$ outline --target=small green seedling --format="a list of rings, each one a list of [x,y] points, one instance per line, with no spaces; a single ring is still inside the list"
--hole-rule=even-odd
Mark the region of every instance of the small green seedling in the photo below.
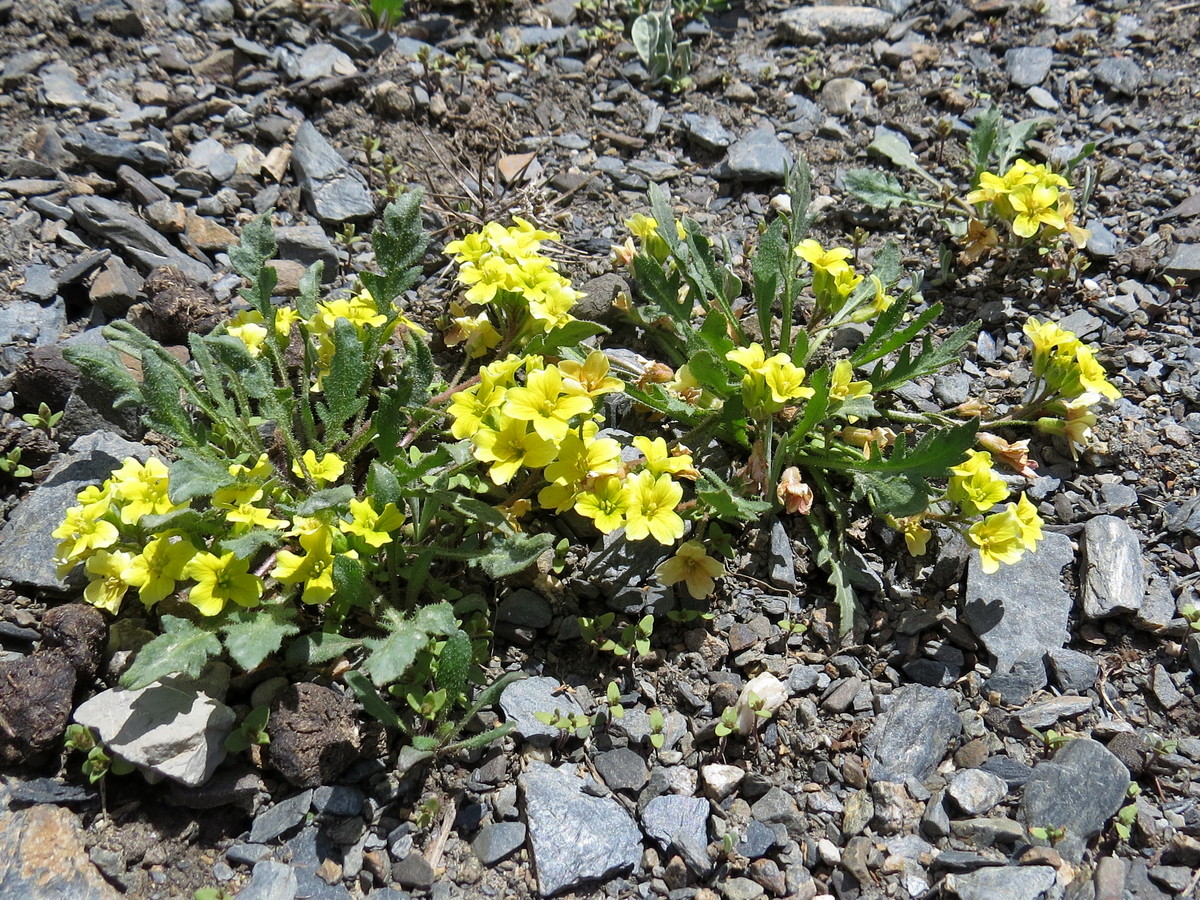
[[[553,713],[541,711],[534,713],[534,717],[540,722],[559,731],[564,735],[577,736],[584,739],[590,736],[592,723],[590,717],[580,712],[563,713],[560,709],[556,708]]]
[[[1121,840],[1128,842],[1132,833],[1132,827],[1137,817],[1137,809],[1136,798],[1141,792],[1141,787],[1134,781],[1128,786],[1126,794],[1130,802],[1119,810],[1114,819],[1114,828]]]
[[[1035,839],[1048,841],[1053,846],[1062,840],[1066,835],[1066,828],[1062,826],[1035,826],[1029,828],[1030,835]]]
[[[225,749],[232,753],[242,752],[253,746],[264,746],[270,743],[266,728],[270,712],[268,707],[263,706],[253,709],[242,722],[225,740]]]
[[[130,774],[135,768],[123,760],[109,756],[88,727],[73,723],[66,730],[64,745],[67,749],[79,751],[87,754],[81,768],[84,775],[94,784],[103,779],[110,773],[118,775]]]
[[[36,413],[27,413],[22,416],[23,421],[33,427],[44,431],[49,435],[62,419],[63,411],[53,412],[46,403],[41,402]]]
[[[652,746],[657,750],[661,750],[665,742],[665,720],[662,713],[659,709],[655,708],[649,711],[649,717],[650,733],[649,740]]]
[[[22,453],[20,447],[14,447],[5,454],[0,455],[0,474],[8,475],[14,478],[26,478],[32,475],[32,470],[28,467],[19,463]]]
[[[608,715],[610,721],[618,720],[623,718],[625,714],[625,710],[621,702],[621,697],[619,688],[615,682],[609,682],[606,691],[606,698],[608,706]]]

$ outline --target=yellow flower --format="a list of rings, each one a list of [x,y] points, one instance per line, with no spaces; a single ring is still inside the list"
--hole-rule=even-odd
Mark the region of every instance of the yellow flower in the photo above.
[[[794,249],[794,253],[802,258],[812,266],[814,270],[820,270],[831,273],[849,269],[847,261],[853,257],[853,253],[849,248],[837,247],[827,250],[817,241],[813,239],[807,239],[800,242]]]
[[[605,534],[610,533],[624,525],[633,503],[633,496],[628,486],[616,475],[607,475],[596,479],[588,490],[581,492],[577,497],[574,508],[577,513],[593,520],[598,530]]]
[[[481,379],[478,385],[457,392],[447,410],[452,418],[451,435],[460,440],[469,438],[484,426],[485,422],[492,413],[499,410],[503,403],[506,391],[504,387],[498,385],[487,369],[481,369]]]
[[[376,511],[369,499],[350,499],[349,509],[353,519],[349,522],[341,522],[340,527],[343,532],[355,535],[361,538],[372,547],[379,548],[393,540],[392,533],[404,524],[404,516],[392,502],[388,502],[382,511]]]
[[[326,453],[318,462],[315,451],[308,449],[302,456],[303,467],[300,460],[293,461],[291,470],[298,478],[304,478],[306,470],[316,487],[323,488],[326,484],[337,481],[343,474],[345,470],[345,463],[333,452]]]
[[[982,571],[987,574],[995,573],[999,568],[1000,563],[1015,564],[1023,554],[1025,547],[1022,537],[1022,523],[1013,510],[1006,509],[1001,512],[993,514],[974,524],[967,533],[968,542],[980,550]]]
[[[158,536],[147,543],[142,553],[132,558],[123,576],[129,585],[139,589],[139,597],[145,606],[149,607],[173,593],[177,582],[183,579],[183,570],[197,552],[197,548],[187,539],[175,540],[168,536]]]
[[[791,400],[811,398],[815,392],[802,384],[806,374],[804,368],[795,366],[786,354],[777,354],[764,362],[762,374],[771,395],[772,401],[779,406]]]
[[[286,520],[273,518],[269,509],[255,506],[252,502],[248,502],[235,505],[226,512],[226,520],[237,525],[242,525],[248,528],[257,527],[270,530],[282,528],[288,524]]]
[[[262,580],[250,573],[248,560],[236,558],[232,551],[219,556],[203,551],[194,555],[183,568],[182,575],[197,582],[189,592],[188,601],[206,616],[217,616],[227,603],[232,602],[243,607],[257,606],[263,591]]]
[[[379,312],[374,299],[369,291],[363,290],[351,298],[331,299],[317,305],[317,327],[323,331],[334,331],[337,319],[345,319],[360,331],[365,327],[380,327],[386,323],[387,316]]]
[[[540,468],[548,464],[556,455],[555,444],[530,430],[527,422],[501,415],[498,429],[482,428],[473,436],[475,458],[491,464],[488,477],[497,485],[507,484],[522,466]]]
[[[656,476],[651,472],[644,470],[630,479],[632,501],[627,517],[626,538],[637,541],[652,535],[660,544],[669,545],[684,535],[685,522],[675,511],[682,498],[682,488],[667,474]]]
[[[455,346],[460,343],[464,344],[468,357],[473,359],[484,356],[502,340],[501,336],[484,312],[474,316],[458,316],[451,319],[451,328],[444,334],[444,340],[447,346]]]
[[[632,438],[633,446],[641,451],[646,461],[646,469],[656,476],[666,473],[672,475],[695,478],[697,474],[693,466],[692,456],[684,448],[680,448],[676,454],[671,454],[664,439],[660,437],[652,439],[643,435],[637,435]]]
[[[857,399],[870,395],[871,384],[867,381],[852,381],[853,373],[853,368],[849,360],[840,360],[835,365],[833,370],[829,388],[829,396],[832,401],[841,402]]]
[[[1075,357],[1079,372],[1078,381],[1084,392],[1098,394],[1113,400],[1120,399],[1121,395],[1119,390],[1108,381],[1104,368],[1096,359],[1092,349],[1082,344],[1075,349]]]
[[[661,564],[655,571],[663,585],[670,585],[683,581],[692,597],[697,600],[706,598],[715,588],[715,579],[725,574],[724,565],[719,561],[709,557],[703,545],[697,540],[689,540],[680,546],[673,557]]]
[[[120,536],[117,526],[101,518],[107,510],[107,502],[85,506],[75,506],[68,509],[61,524],[52,532],[52,536],[60,540],[55,556],[60,562],[60,575],[64,566],[68,572],[73,565],[87,555],[116,544]]]
[[[509,390],[505,399],[504,414],[512,419],[531,423],[537,434],[548,441],[561,441],[568,432],[570,420],[575,416],[592,412],[593,402],[589,396],[564,394],[562,374],[557,367],[552,366],[528,374],[525,387],[516,387]]]
[[[1043,522],[1035,506],[1023,492],[1016,504],[1011,503],[1007,504],[1007,509],[1013,513],[1019,521],[1022,545],[1027,550],[1032,551],[1036,549],[1037,542],[1041,540],[1043,535]]]
[[[990,453],[983,451],[967,450],[968,459],[959,465],[949,469],[951,476],[947,493],[949,499],[958,503],[966,515],[972,515],[989,510],[1009,495],[1009,487],[991,468],[992,460]]]
[[[610,366],[607,356],[600,350],[591,351],[583,364],[572,360],[564,360],[557,365],[564,377],[563,390],[569,393],[578,393],[594,398],[610,393],[624,391],[624,383],[619,379],[609,375]]]
[[[86,601],[115,615],[118,611],[122,600],[131,584],[124,578],[132,558],[129,552],[100,550],[86,560],[85,567],[90,582],[83,593]]]
[[[1036,235],[1040,227],[1044,224],[1059,230],[1065,230],[1066,223],[1056,207],[1058,199],[1058,188],[1043,184],[1021,185],[1012,191],[1008,198],[1016,214],[1013,219],[1012,226],[1014,233],[1023,238],[1030,238]]]
[[[335,589],[332,578],[334,557],[332,553],[333,532],[331,527],[323,525],[314,530],[300,535],[299,544],[307,552],[302,556],[287,550],[280,550],[276,556],[276,565],[270,575],[283,584],[305,584],[300,600],[307,604],[323,603],[333,596]],[[345,555],[356,559],[358,554],[350,550]]]
[[[274,327],[277,335],[282,338],[287,338],[290,334],[292,327],[298,322],[302,320],[296,308],[289,306],[282,306],[275,309],[275,318]]]
[[[893,523],[903,536],[905,540],[907,550],[911,556],[916,557],[924,555],[927,550],[928,543],[932,536],[932,531],[921,524],[922,516],[918,514],[897,519]]]
[[[726,359],[737,364],[750,373],[762,374],[766,361],[763,347],[756,341],[743,348],[736,348],[726,353]]]
[[[583,436],[573,431],[568,433],[559,446],[557,458],[544,468],[544,476],[549,482],[567,485],[577,485],[600,475],[615,474],[621,470],[621,446],[616,440],[609,438],[595,438],[596,429],[594,423],[589,423],[590,427],[585,427]]]
[[[112,477],[112,497],[120,506],[120,519],[125,524],[136,524],[144,515],[163,514],[178,508],[168,499],[168,467],[157,458],[151,457],[143,464],[135,458],[126,459]]]
[[[261,354],[263,345],[269,333],[265,326],[263,315],[255,310],[247,310],[239,313],[232,318],[226,328],[226,332],[242,342],[252,357],[257,357]]]

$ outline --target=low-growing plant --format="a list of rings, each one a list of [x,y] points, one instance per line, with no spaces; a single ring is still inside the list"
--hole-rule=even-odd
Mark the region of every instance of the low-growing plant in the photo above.
[[[121,775],[129,774],[134,771],[134,767],[121,758],[110,755],[88,727],[74,723],[67,726],[64,738],[64,748],[86,754],[81,767],[82,772],[92,784],[102,781],[108,774]]]
[[[691,40],[680,40],[676,38],[670,7],[663,10],[646,12],[636,17],[631,28],[631,39],[640,59],[647,70],[651,87],[664,83],[674,92],[684,91],[692,83],[689,75],[692,61]]]
[[[395,26],[403,16],[408,0],[348,0],[358,12],[364,23],[371,27],[387,30]]]
[[[19,479],[32,476],[32,470],[27,466],[21,464],[22,451],[20,447],[13,447],[5,453],[0,455],[0,474]]]
[[[1120,808],[1113,820],[1114,829],[1122,841],[1128,842],[1132,834],[1132,828],[1137,818],[1138,809],[1136,799],[1141,794],[1141,788],[1136,782],[1132,782],[1127,789],[1126,795],[1130,802]]]
[[[37,413],[27,413],[22,415],[21,419],[31,426],[44,431],[49,435],[62,419],[64,411],[53,412],[45,402],[40,402]]]
[[[271,742],[266,729],[270,712],[269,707],[264,706],[252,709],[226,739],[224,743],[226,750],[232,753],[240,753],[254,746],[266,746]]]

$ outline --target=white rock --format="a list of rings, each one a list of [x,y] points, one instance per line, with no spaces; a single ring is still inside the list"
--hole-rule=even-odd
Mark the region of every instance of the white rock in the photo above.
[[[716,763],[701,766],[700,773],[705,786],[704,794],[714,800],[720,802],[730,795],[738,786],[745,776],[745,771],[739,767]]]
[[[75,721],[92,729],[106,749],[137,768],[153,783],[166,777],[190,787],[202,785],[226,756],[224,742],[233,729],[235,714],[232,709],[203,693],[198,693],[192,682],[181,678],[169,678],[139,690],[109,689],[88,700],[75,710]]]

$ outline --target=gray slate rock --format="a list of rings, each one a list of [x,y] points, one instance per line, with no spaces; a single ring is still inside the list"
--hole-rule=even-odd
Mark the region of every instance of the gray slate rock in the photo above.
[[[59,282],[54,276],[53,271],[49,266],[42,264],[36,264],[26,267],[23,273],[23,282],[20,287],[20,293],[37,301],[42,302],[49,301],[57,294],[59,287]]]
[[[472,850],[484,865],[491,866],[503,860],[520,848],[525,842],[527,831],[525,824],[520,822],[500,822],[484,826],[472,844]]]
[[[584,712],[570,692],[564,691],[562,683],[552,677],[533,677],[512,683],[503,692],[500,699],[500,705],[508,721],[516,721],[515,734],[527,740],[536,739],[543,744],[559,734],[559,730],[539,721],[534,714],[538,712],[553,713],[556,709],[565,714]]]
[[[280,259],[297,261],[307,267],[318,261],[323,262],[322,280],[327,283],[337,279],[339,260],[337,249],[321,226],[309,226],[290,226],[274,229],[278,248],[277,254]]]
[[[743,180],[755,182],[770,181],[783,182],[793,162],[792,155],[769,128],[760,128],[751,132],[730,146],[728,150],[728,166],[734,176]]]
[[[1007,565],[991,575],[982,572],[978,553],[971,554],[962,619],[980,639],[996,661],[995,672],[1006,673],[1020,657],[1039,658],[1049,649],[1062,647],[1069,639],[1067,624],[1073,601],[1061,584],[1061,570],[1073,561],[1072,541],[1064,535],[1046,533],[1035,552],[1025,554],[1015,565]]]
[[[1082,584],[1081,596],[1084,615],[1088,618],[1095,619],[1127,612],[1137,612],[1145,601],[1146,586],[1141,546],[1137,536],[1123,519],[1111,516],[1096,516],[1085,524],[1082,540],[1081,580]]]
[[[1095,685],[1099,672],[1098,662],[1090,655],[1066,648],[1051,649],[1047,655],[1048,667],[1059,689],[1067,693],[1081,693],[1090,689]]]
[[[720,151],[725,149],[733,143],[734,137],[720,122],[716,117],[689,113],[684,115],[683,120],[685,133],[690,140],[705,149],[712,151]]]
[[[1133,60],[1122,57],[1106,57],[1093,69],[1093,76],[1098,82],[1116,93],[1128,95],[1135,95],[1144,81],[1144,72]]]
[[[237,896],[243,900],[295,900],[298,888],[298,880],[295,870],[289,865],[271,860],[263,860],[254,865],[251,878],[239,891]]]
[[[627,748],[620,748],[597,754],[592,762],[610,790],[638,791],[645,785],[649,777],[649,772],[645,761],[641,755]]]
[[[3,350],[1,369],[14,370],[32,347],[50,346],[57,342],[67,323],[65,303],[61,300],[44,306],[40,302],[11,298],[0,306],[0,346]]]
[[[1057,871],[1051,866],[1023,866],[1019,867],[991,867],[964,874],[948,874],[944,882],[944,887],[960,900],[1040,900],[1055,885]]]
[[[1099,220],[1093,218],[1087,225],[1090,235],[1086,244],[1086,251],[1095,258],[1108,259],[1114,257],[1120,250],[1122,245],[1116,235]],[[1196,274],[1200,274],[1199,267]],[[1200,258],[1196,261],[1200,264]]]
[[[1008,50],[1005,55],[1006,70],[1010,80],[1015,85],[1025,88],[1040,84],[1048,74],[1053,60],[1053,50],[1048,47],[1016,47]]]
[[[317,218],[324,222],[338,224],[375,215],[375,202],[364,177],[350,166],[347,162],[310,122],[305,121],[298,130],[293,148],[292,165],[298,182],[309,208]]]
[[[1077,739],[1065,745],[1052,760],[1039,763],[1025,786],[1018,817],[1028,826],[1065,828],[1065,835],[1054,848],[1069,862],[1079,864],[1088,841],[1100,832],[1105,822],[1122,806],[1130,780],[1129,772],[1121,761],[1102,745],[1090,739]]]
[[[1166,273],[1189,280],[1200,278],[1200,244],[1182,244],[1177,247],[1165,266]]]
[[[782,39],[799,44],[815,44],[823,41],[830,44],[863,43],[882,36],[894,19],[891,12],[866,6],[815,5],[789,9],[780,14],[777,30]]]
[[[807,820],[801,814],[795,799],[787,792],[777,787],[772,787],[751,806],[751,814],[754,820],[768,826],[783,825],[790,834],[802,834]]]
[[[984,815],[1005,798],[1009,787],[1003,778],[980,769],[966,769],[955,774],[946,789],[947,795],[963,813],[972,816]]]
[[[213,275],[208,266],[177,249],[123,204],[99,196],[81,196],[69,199],[68,205],[74,212],[80,225],[90,232],[110,243],[116,251],[133,260],[139,269],[147,271],[160,266],[172,266],[197,283],[205,286]]]
[[[160,174],[170,169],[171,157],[161,146],[149,143],[140,144],[103,134],[87,128],[81,128],[75,133],[64,137],[63,145],[81,159],[106,172],[115,172],[123,165],[127,165],[145,174]]]
[[[67,509],[74,505],[77,493],[88,485],[102,481],[129,456],[144,462],[151,455],[148,447],[127,441],[109,432],[99,432],[78,439],[46,479],[10,514],[8,523],[0,533],[0,579],[51,591],[67,591],[74,582],[59,578],[54,560],[58,541],[50,534],[60,524]]]
[[[123,895],[107,883],[96,867],[90,862],[82,841],[78,819],[68,810],[52,806],[37,806],[20,810],[7,810],[7,799],[0,790],[0,891],[0,897],[24,900],[119,900]]]
[[[57,60],[41,69],[39,74],[46,102],[52,106],[68,109],[76,107],[83,109],[96,111],[104,115],[115,115],[118,110],[114,104],[105,103],[94,99],[79,81],[77,71],[64,61]]]
[[[855,103],[867,93],[867,86],[862,82],[852,78],[832,78],[822,88],[819,99],[822,106],[831,114],[835,116],[848,116],[852,111]]]
[[[549,896],[588,882],[603,881],[630,872],[639,865],[642,856],[641,831],[615,799],[590,796],[585,791],[584,779],[535,761],[518,780],[524,795],[525,818],[528,825],[530,843],[540,894]]]
[[[665,852],[673,845],[695,844],[707,846],[707,824],[709,805],[706,799],[667,794],[652,798],[646,805],[641,815],[642,828],[648,837],[657,842]]]
[[[952,741],[961,733],[962,725],[949,692],[940,689],[918,685],[907,685],[896,691],[891,704],[876,720],[866,743],[867,754],[874,760],[870,773],[871,780],[900,782],[910,775],[922,780],[930,775],[944,756]]]
[[[283,68],[289,78],[305,80],[324,78],[334,75],[351,75],[357,70],[349,55],[330,44],[322,42],[309,45],[298,55],[289,55],[284,59]]]
[[[197,689],[190,679],[171,677],[139,690],[110,689],[97,694],[77,708],[74,715],[75,721],[92,729],[108,750],[136,767],[153,783],[166,777],[192,788],[204,783],[226,756],[224,741],[232,731],[236,715],[232,709]]]

